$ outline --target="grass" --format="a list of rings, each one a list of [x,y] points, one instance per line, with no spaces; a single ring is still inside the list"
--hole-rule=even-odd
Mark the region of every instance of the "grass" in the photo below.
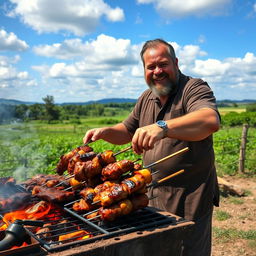
[[[224,115],[230,112],[235,112],[239,113],[247,111],[245,110],[247,109],[243,106],[240,106],[236,107],[219,107],[218,109],[221,115]]]
[[[223,243],[225,241],[230,241],[230,239],[240,239],[251,240],[255,241],[256,239],[256,230],[251,230],[245,231],[234,229],[228,229],[213,227],[213,234],[216,238],[221,239],[222,239]]]
[[[230,197],[229,199],[230,203],[237,205],[240,205],[244,203],[244,200],[241,199],[236,197]]]
[[[228,213],[224,211],[218,210],[216,210],[215,215],[214,213],[216,220],[220,221],[224,221],[232,217],[231,216],[229,213]]]

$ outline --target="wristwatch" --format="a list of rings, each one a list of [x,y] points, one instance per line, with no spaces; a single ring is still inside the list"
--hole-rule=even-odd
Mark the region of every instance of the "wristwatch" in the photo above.
[[[158,120],[156,123],[157,126],[163,129],[164,133],[164,138],[167,137],[168,128],[167,123],[163,120]]]

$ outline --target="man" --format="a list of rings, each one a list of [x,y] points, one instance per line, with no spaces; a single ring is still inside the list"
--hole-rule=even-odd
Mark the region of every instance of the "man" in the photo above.
[[[173,47],[162,39],[155,39],[145,43],[141,52],[141,57],[143,62],[145,79],[149,87],[139,98],[132,113],[126,120],[112,127],[107,127],[89,130],[83,139],[85,143],[91,140],[103,139],[114,144],[124,144],[131,141],[134,151],[138,154],[143,154],[144,166],[188,146],[189,151],[159,164],[155,167],[160,171],[153,177],[157,180],[181,169],[185,169],[184,173],[148,192],[156,198],[150,201],[150,205],[173,213],[195,222],[193,232],[183,241],[182,256],[195,255],[206,256],[211,254],[211,225],[213,205],[218,205],[219,197],[216,172],[214,165],[214,154],[212,142],[212,133],[216,132],[220,126],[219,116],[214,96],[207,83],[200,79],[194,79],[181,73],[178,67],[178,62]]]

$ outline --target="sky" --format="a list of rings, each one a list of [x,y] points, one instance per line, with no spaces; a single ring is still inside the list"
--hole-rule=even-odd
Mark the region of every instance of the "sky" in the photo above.
[[[180,70],[186,75],[201,78],[208,82],[214,93],[217,100],[229,99],[233,100],[256,99],[256,0],[100,0],[0,0],[0,98],[34,102],[43,102],[42,98],[48,95],[53,96],[55,103],[84,102],[109,98],[138,98],[142,92],[148,88],[144,78],[143,66],[141,62],[139,53],[145,41],[157,38],[161,38],[172,44],[176,52]]]

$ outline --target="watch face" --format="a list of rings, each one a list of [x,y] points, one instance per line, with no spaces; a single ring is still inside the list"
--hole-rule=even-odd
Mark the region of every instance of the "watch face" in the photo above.
[[[164,126],[165,126],[165,122],[161,120],[160,120],[156,122],[159,124],[157,125]]]

